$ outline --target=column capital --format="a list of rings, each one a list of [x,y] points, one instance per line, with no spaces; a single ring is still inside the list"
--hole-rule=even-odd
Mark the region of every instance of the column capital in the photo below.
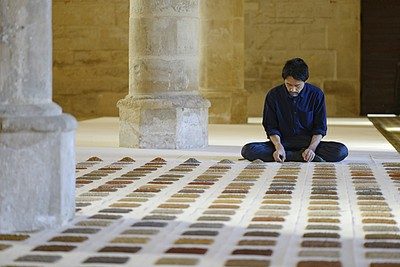
[[[71,131],[75,130],[77,126],[77,122],[75,118],[68,114],[63,113],[63,114],[56,116],[43,116],[27,117],[29,116],[21,117],[0,117],[0,133],[27,132],[64,132]]]
[[[12,104],[0,105],[0,117],[13,117],[17,116],[21,117],[30,116],[54,116],[59,115],[63,112],[60,106],[53,102],[48,103],[38,104]]]
[[[138,17],[171,16],[175,17],[178,16],[197,16],[199,9],[199,0],[138,0],[130,0],[130,17]]]
[[[183,108],[209,108],[211,103],[198,94],[196,95],[173,96],[163,95],[156,96],[146,95],[128,95],[122,100],[118,101],[117,106],[120,107],[124,106],[133,108],[139,105],[144,108],[152,109],[165,108],[167,107],[172,108],[182,107]]]

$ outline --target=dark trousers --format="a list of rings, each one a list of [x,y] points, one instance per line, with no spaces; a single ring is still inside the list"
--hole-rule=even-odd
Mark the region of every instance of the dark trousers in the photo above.
[[[259,142],[249,143],[245,145],[242,149],[241,153],[244,158],[251,161],[258,159],[266,162],[270,162],[275,161],[272,155],[276,150],[271,140],[266,142]],[[321,141],[316,149],[315,153],[323,159],[328,162],[337,162],[341,161],[348,156],[348,151],[347,147],[343,144],[338,142],[328,141]],[[312,137],[299,136],[294,138],[283,140],[281,142],[285,149],[287,161],[297,161],[293,159],[298,157],[291,156],[295,153],[307,148],[309,145]]]

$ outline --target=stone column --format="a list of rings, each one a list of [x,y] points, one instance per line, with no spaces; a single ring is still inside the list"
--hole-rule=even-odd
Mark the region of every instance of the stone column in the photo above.
[[[61,108],[52,101],[52,59],[51,0],[0,0],[0,7],[0,232],[31,231],[62,225],[74,217],[75,209],[75,174],[74,133],[76,122],[74,118],[61,112]]]
[[[129,94],[123,99],[118,102],[120,114],[120,146],[127,147],[152,148],[165,148],[174,149],[204,147],[208,144],[208,112],[209,102],[201,97],[198,88],[198,4],[198,0],[130,0],[129,76]]]
[[[203,96],[211,101],[211,106],[209,114],[209,119],[211,123],[247,123],[247,98],[248,94],[244,87],[244,23],[243,0],[202,0],[200,9],[201,27],[201,43],[200,88]]]

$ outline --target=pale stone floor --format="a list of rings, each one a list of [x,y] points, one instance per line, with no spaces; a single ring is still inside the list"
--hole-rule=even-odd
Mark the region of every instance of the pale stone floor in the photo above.
[[[338,164],[286,163],[251,164],[247,161],[238,161],[240,147],[247,142],[264,140],[264,135],[260,124],[236,125],[210,125],[209,148],[194,150],[146,150],[118,148],[118,120],[113,117],[79,122],[77,137],[77,215],[71,223],[61,228],[19,235],[0,235],[0,266],[256,266],[329,266],[367,266],[371,264],[400,263],[400,207],[400,156],[366,118],[342,119],[330,119],[327,140],[337,140],[347,144],[351,153],[346,160]],[[98,156],[103,161],[86,161],[91,156]],[[130,157],[134,162],[120,161],[123,157]],[[219,163],[224,158],[233,162]]]
[[[231,125],[213,124],[209,125],[209,147],[203,149],[187,150],[136,150],[121,148],[118,150],[108,148],[118,148],[118,118],[108,117],[82,121],[79,124],[76,137],[77,155],[77,160],[82,160],[88,155],[85,151],[91,151],[94,147],[100,151],[106,151],[112,154],[114,152],[133,151],[137,154],[150,155],[197,156],[216,157],[214,158],[228,157],[232,159],[236,159],[240,158],[240,150],[243,145],[249,142],[256,142],[265,140],[265,133],[262,127],[260,118],[249,118],[249,124]],[[364,117],[358,118],[328,118],[328,133],[324,140],[331,140],[343,142],[348,146],[350,153],[349,159],[353,159],[353,157],[370,157],[374,155],[388,155],[388,157],[397,155],[396,151],[384,137],[379,132],[368,119]]]

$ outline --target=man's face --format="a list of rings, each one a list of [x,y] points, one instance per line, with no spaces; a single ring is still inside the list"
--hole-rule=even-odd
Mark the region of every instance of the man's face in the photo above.
[[[305,83],[304,81],[294,79],[292,76],[288,76],[284,81],[286,88],[291,96],[295,97],[299,96],[298,95],[304,87]]]

